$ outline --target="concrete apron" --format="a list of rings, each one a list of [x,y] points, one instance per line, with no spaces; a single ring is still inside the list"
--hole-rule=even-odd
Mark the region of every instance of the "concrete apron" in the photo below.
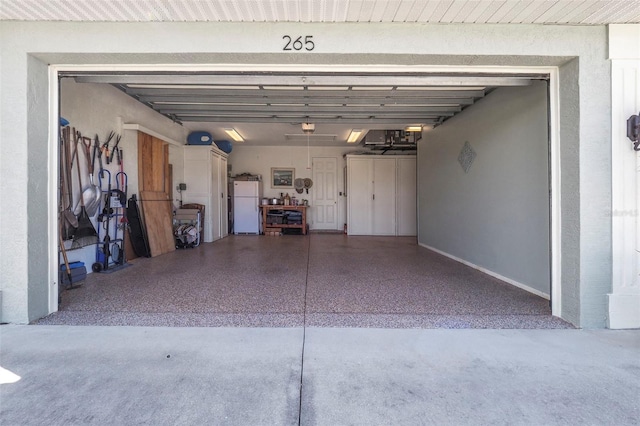
[[[640,331],[526,330],[406,330],[372,329],[303,328],[195,328],[23,326],[0,326],[2,356],[0,366],[19,377],[0,370],[0,384],[0,419],[6,425],[67,424],[159,424],[304,425],[439,424],[637,424],[640,420]]]

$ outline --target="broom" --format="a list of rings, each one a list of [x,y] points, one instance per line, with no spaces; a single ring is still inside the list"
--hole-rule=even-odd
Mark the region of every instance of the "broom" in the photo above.
[[[98,242],[98,235],[90,219],[85,207],[84,199],[82,195],[82,185],[80,167],[78,156],[78,151],[76,146],[75,159],[78,165],[77,170],[80,189],[80,200],[81,210],[78,216],[78,226],[74,235],[72,248],[81,248]]]

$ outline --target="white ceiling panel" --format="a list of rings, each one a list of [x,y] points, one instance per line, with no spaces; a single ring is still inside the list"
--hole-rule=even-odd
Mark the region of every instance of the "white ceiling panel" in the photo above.
[[[475,22],[478,23],[487,23],[492,16],[507,2],[503,1],[491,1],[487,3],[485,8],[479,16]]]
[[[438,23],[464,22],[487,23],[522,23],[594,25],[613,23],[640,23],[640,0],[446,0],[234,0],[18,0],[0,0],[0,20],[53,21],[170,21],[275,22],[415,22]]]
[[[480,16],[493,1],[491,0],[481,0],[472,5],[474,6],[468,5],[468,11],[462,22],[469,23],[473,23],[477,22]]]
[[[259,16],[263,16],[265,19],[265,21],[275,21],[275,15],[271,4],[272,3],[259,1],[255,3],[257,8],[255,13]]]
[[[415,16],[412,16],[411,13],[414,7],[415,3],[416,2],[398,1],[395,14],[393,18],[393,22],[411,22],[415,21]]]
[[[419,18],[422,14],[425,8],[429,1],[427,0],[415,0],[410,10],[408,17],[408,21],[412,22],[416,22],[419,21]]]
[[[461,11],[467,7],[468,1],[464,2],[460,1],[453,1],[443,16],[441,21],[447,23],[457,22],[461,21],[456,21],[456,17],[459,15]]]
[[[387,3],[374,0],[367,1],[371,5],[367,5],[368,8],[369,6],[371,11],[370,22],[380,22],[384,15],[387,5]]]
[[[442,20],[444,16],[451,7],[454,2],[455,1],[451,0],[449,1],[441,1],[435,8],[430,18],[430,20],[440,22],[447,22]]]
[[[351,22],[357,22],[361,15],[364,2],[363,0],[351,0],[346,10],[346,21]]]
[[[527,5],[523,5],[519,7],[513,9],[508,18],[510,23],[521,23],[525,21],[540,5],[541,1],[538,0],[534,1],[529,1]]]
[[[544,23],[548,20],[552,20],[557,19],[558,16],[564,16],[562,12],[566,8],[568,4],[573,3],[573,1],[562,0],[554,2],[551,7],[534,19],[533,23]]]
[[[592,20],[591,22],[607,21],[608,22],[619,22],[619,19],[633,11],[637,12],[640,8],[640,5],[630,5],[625,2],[616,2],[615,4],[605,10],[598,10],[591,16],[584,21],[588,23]],[[632,10],[628,9],[633,6]]]
[[[513,18],[518,12],[519,8],[516,8],[517,5],[513,2],[505,2],[488,21],[490,23],[495,23],[512,22]],[[527,7],[526,3],[522,6]]]

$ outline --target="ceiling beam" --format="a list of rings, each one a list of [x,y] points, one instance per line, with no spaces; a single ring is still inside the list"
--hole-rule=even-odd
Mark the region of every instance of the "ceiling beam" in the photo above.
[[[283,90],[261,89],[194,89],[187,85],[176,88],[131,88],[124,85],[116,85],[127,94],[138,97],[155,96],[165,96],[188,97],[192,96],[203,97],[227,97],[242,98],[246,97],[253,98],[264,96],[270,98],[344,98],[358,99],[370,97],[376,98],[385,97],[412,98],[479,98],[485,95],[485,89],[451,89],[401,90]]]
[[[393,106],[393,103],[419,105],[434,104],[438,105],[445,104],[450,104],[469,105],[474,103],[474,99],[470,97],[443,97],[437,98],[431,97],[417,98],[419,97],[406,98],[401,96],[389,97],[357,97],[353,96],[333,97],[261,97],[257,96],[253,97],[224,96],[196,96],[139,96],[137,99],[142,102],[151,103],[155,105],[164,104],[186,104],[209,103],[213,105],[218,104],[249,104],[288,103],[327,104],[344,104],[359,105],[364,104],[371,105],[376,104],[380,105],[383,104]]]
[[[240,113],[267,114],[302,114],[300,113],[317,114],[322,113],[335,115],[348,114],[366,114],[370,115],[385,114],[401,114],[408,115],[424,113],[432,113],[438,115],[449,112],[453,113],[461,111],[461,106],[436,106],[414,107],[376,106],[271,106],[207,105],[198,104],[190,105],[162,105],[154,104],[153,108],[158,111],[164,113],[179,113],[183,111],[222,113],[229,115]]]
[[[187,122],[213,122],[233,124],[234,123],[278,123],[299,124],[307,121],[307,117],[235,117],[205,116],[198,116],[184,115],[186,116],[175,117],[178,121]],[[372,125],[395,125],[399,126],[416,125],[432,125],[439,124],[441,120],[435,119],[413,119],[409,118],[405,119],[392,118],[378,119],[348,118],[319,118],[315,117],[312,121],[316,123],[359,125],[363,126]]]
[[[77,83],[136,84],[172,85],[179,84],[208,85],[255,86],[265,85],[278,86],[380,86],[384,87],[395,86],[450,86],[457,87],[472,86],[525,86],[531,83],[531,76],[500,77],[469,75],[449,75],[445,76],[423,75],[365,75],[361,74],[347,75],[276,75],[272,74],[264,75],[251,74],[243,75],[163,74],[126,74],[122,75],[82,75],[75,77]]]

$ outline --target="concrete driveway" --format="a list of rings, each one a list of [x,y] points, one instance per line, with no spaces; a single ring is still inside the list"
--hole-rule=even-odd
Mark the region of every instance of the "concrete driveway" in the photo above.
[[[487,425],[640,425],[640,331],[528,330],[417,330],[317,328],[211,328],[26,326],[0,325],[0,381],[0,423],[4,425],[298,425]]]

